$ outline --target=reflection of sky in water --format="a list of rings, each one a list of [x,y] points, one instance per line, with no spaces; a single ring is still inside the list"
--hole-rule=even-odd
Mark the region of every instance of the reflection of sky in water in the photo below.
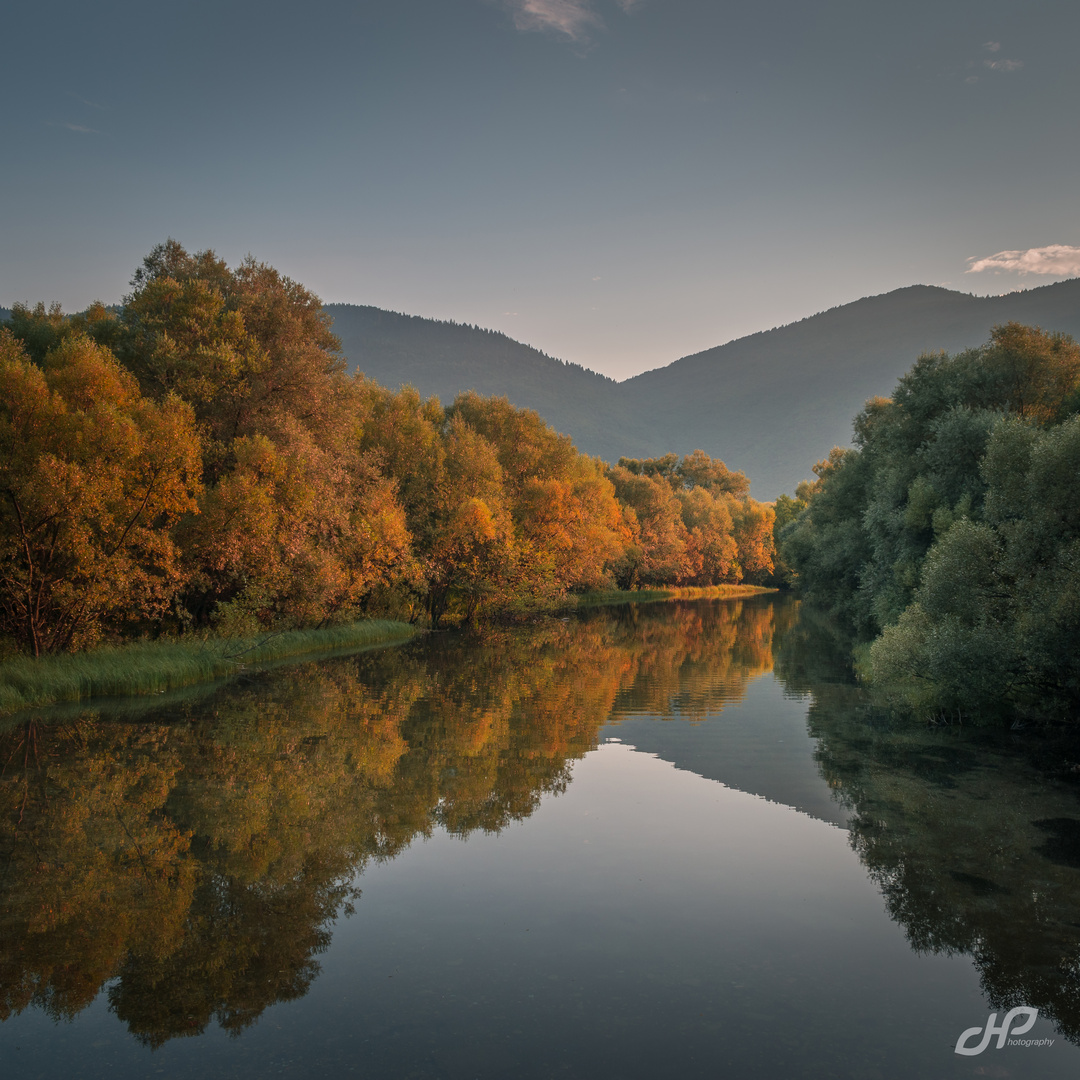
[[[595,750],[573,763],[570,786],[497,834],[474,830],[464,840],[438,829],[388,861],[371,863],[355,883],[363,890],[353,917],[336,921],[320,973],[304,998],[267,1007],[255,1025],[234,1040],[212,1026],[200,1038],[174,1038],[152,1054],[132,1041],[100,998],[70,1024],[55,1025],[34,1008],[0,1027],[0,1065],[5,1075],[24,1077],[493,1077],[839,1077],[872,1080],[958,1076],[1066,1077],[1076,1075],[1080,1053],[1041,1018],[1028,1036],[1057,1038],[1052,1049],[989,1049],[979,1058],[958,1058],[952,1050],[960,1031],[984,1023],[990,1011],[970,956],[914,953],[838,823],[847,820],[822,778],[806,728],[807,701],[786,693],[772,674],[759,674],[689,724],[676,707],[657,720],[645,694],[621,696]],[[687,667],[679,691],[692,700],[710,676]]]
[[[979,1063],[956,1058],[951,1049],[959,1030],[984,1021],[987,1009],[968,959],[916,955],[882,910],[881,897],[852,853],[844,831],[761,798],[702,778],[623,745],[608,742],[576,764],[570,788],[498,836],[475,833],[464,841],[440,831],[363,875],[357,915],[338,924],[321,975],[301,1002],[269,1008],[255,1028],[236,1040],[213,1030],[199,1040],[175,1040],[150,1056],[128,1044],[100,1005],[59,1030],[32,1013],[18,1023],[20,1051],[5,1039],[4,1060],[26,1076],[152,1075],[160,1067],[170,1076],[345,1075],[399,1076],[800,1076],[912,1077],[971,1075]],[[1074,1076],[1078,1053],[1059,1039],[1054,1048],[995,1051],[982,1065],[1007,1065],[1016,1076]],[[20,1071],[44,1037],[61,1053],[50,1067]],[[80,1056],[88,1039],[102,1059],[93,1064]],[[1041,1021],[1031,1035],[1054,1035]]]
[[[844,824],[848,816],[823,783],[814,755],[817,742],[807,737],[805,700],[792,699],[770,675],[751,681],[738,707],[727,707],[702,723],[687,724],[674,720],[660,721],[632,710],[616,710],[611,724],[600,737],[616,738],[706,778],[804,811],[823,820]]]

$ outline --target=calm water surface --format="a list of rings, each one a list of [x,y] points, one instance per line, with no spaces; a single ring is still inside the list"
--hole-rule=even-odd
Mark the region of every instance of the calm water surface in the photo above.
[[[444,633],[401,647],[259,672],[190,697],[23,717],[0,732],[0,1021],[0,1075],[18,1077],[759,1077],[796,1078],[1073,1077],[1080,1069],[1080,751],[1026,731],[992,736],[895,724],[870,710],[851,680],[843,645],[788,598],[615,607],[478,638]],[[1054,1043],[954,1054],[959,1035],[1016,1005],[1038,1009],[1036,1024],[1022,1037]]]

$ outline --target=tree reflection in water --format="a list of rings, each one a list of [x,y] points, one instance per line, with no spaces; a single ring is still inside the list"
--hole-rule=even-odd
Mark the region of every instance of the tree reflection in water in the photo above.
[[[792,608],[761,601],[622,607],[475,637],[436,634],[414,645],[260,673],[179,706],[131,715],[90,708],[66,722],[39,715],[13,723],[0,735],[2,835],[0,839],[0,1020],[35,1005],[57,1020],[71,1018],[89,1005],[107,982],[110,1008],[148,1046],[204,1031],[211,1021],[238,1034],[273,1003],[302,997],[320,970],[316,957],[330,944],[330,926],[360,895],[352,882],[368,861],[389,858],[438,826],[456,834],[495,832],[533,812],[545,792],[560,792],[569,783],[571,763],[595,745],[598,731],[620,704],[703,719],[742,695],[748,680],[771,667],[774,629],[791,621]],[[683,699],[681,673],[689,665],[710,675],[709,687]]]
[[[1072,735],[1042,731],[990,732],[958,727],[935,728],[873,710],[850,676],[850,643],[835,635],[835,630],[804,609],[799,625],[778,647],[775,672],[788,689],[812,693],[807,729],[818,741],[817,755],[822,776],[853,815],[850,825],[852,846],[883,894],[889,915],[901,925],[915,951],[972,956],[990,1009],[999,1011],[1030,1004],[1056,1023],[1063,1036],[1080,1044],[1080,768],[1080,742]]]
[[[595,745],[602,725],[627,714],[705,721],[741,698],[752,678],[772,670],[791,694],[810,695],[808,722],[823,779],[853,814],[851,842],[916,950],[971,954],[993,1010],[1031,1004],[1080,1042],[1080,826],[1074,749],[1035,732],[994,735],[963,729],[931,730],[874,713],[851,676],[849,644],[790,600],[629,605],[475,637],[435,634],[411,645],[259,673],[169,708],[88,709],[67,720],[41,714],[12,723],[0,735],[0,1019],[34,1006],[57,1019],[74,1017],[106,987],[110,1007],[138,1039],[151,1046],[204,1031],[211,1022],[238,1034],[272,1004],[301,997],[315,978],[335,920],[358,901],[357,874],[438,828],[460,835],[501,830],[568,785],[572,763]]]

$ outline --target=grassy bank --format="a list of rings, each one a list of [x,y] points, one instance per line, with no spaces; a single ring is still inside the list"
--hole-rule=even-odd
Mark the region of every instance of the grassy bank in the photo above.
[[[404,641],[414,635],[415,629],[407,624],[383,620],[370,620],[320,629],[284,632],[251,638],[216,638],[137,642],[80,653],[37,657],[16,656],[0,662],[0,716],[22,708],[106,697],[155,694],[225,677],[248,665],[292,657]]]
[[[586,593],[572,598],[566,606],[578,608],[626,603],[635,603],[683,599],[714,599],[737,598],[778,592],[775,588],[736,584],[724,584],[708,587],[675,587],[629,591],[609,590]]]

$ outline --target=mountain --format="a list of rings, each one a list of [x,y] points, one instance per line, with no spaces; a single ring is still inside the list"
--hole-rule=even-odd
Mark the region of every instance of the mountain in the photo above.
[[[1080,279],[996,297],[977,297],[931,286],[914,286],[853,302],[789,325],[733,341],[630,379],[618,387],[633,417],[650,417],[650,430],[663,434],[670,450],[685,454],[698,446],[751,476],[755,496],[767,499],[792,488],[833,445],[850,442],[852,417],[871,395],[890,395],[898,379],[922,352],[944,350],[951,352],[986,342],[994,325],[1014,320],[1080,336]]]
[[[852,302],[788,325],[741,338],[618,383],[582,367],[563,362],[496,332],[350,305],[326,305],[351,366],[392,388],[407,383],[448,403],[461,389],[506,396],[516,405],[533,409],[585,451],[613,462],[621,456],[655,456],[671,451],[683,454],[699,448],[750,475],[755,497],[770,499],[811,475],[811,466],[835,445],[850,441],[852,418],[870,396],[890,394],[897,380],[923,351],[955,351],[985,342],[994,325],[1013,320],[1080,335],[1080,278],[996,297],[978,297],[933,286],[914,286]]]
[[[339,336],[350,367],[391,388],[412,385],[425,397],[434,395],[449,404],[460,391],[472,389],[484,395],[507,396],[515,405],[534,409],[559,430],[572,435],[576,444],[588,453],[607,456],[615,445],[624,447],[611,461],[622,455],[651,456],[656,448],[650,439],[638,437],[633,430],[633,419],[623,408],[616,381],[575,364],[567,363],[497,332],[473,326],[406,315],[364,306],[329,304],[324,308],[333,318],[333,332]],[[622,433],[613,441],[612,432]]]

